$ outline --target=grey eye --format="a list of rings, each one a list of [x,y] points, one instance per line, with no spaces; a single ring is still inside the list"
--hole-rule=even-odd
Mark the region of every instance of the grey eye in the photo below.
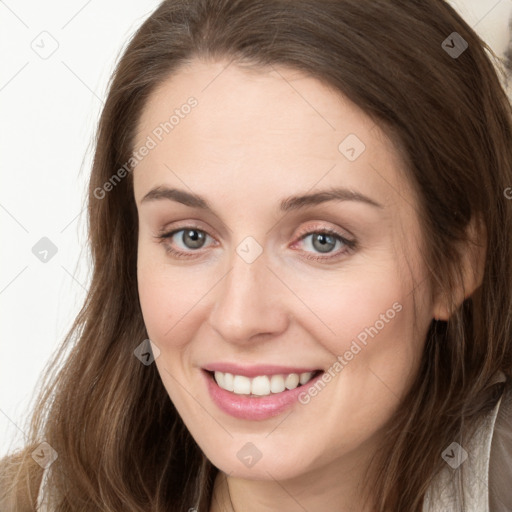
[[[204,245],[206,238],[206,234],[200,230],[194,229],[184,229],[180,231],[182,231],[181,242],[188,248],[192,249],[196,249],[200,248]]]
[[[314,248],[320,252],[326,253],[332,251],[336,245],[337,238],[333,236],[323,233],[312,234],[312,244]]]

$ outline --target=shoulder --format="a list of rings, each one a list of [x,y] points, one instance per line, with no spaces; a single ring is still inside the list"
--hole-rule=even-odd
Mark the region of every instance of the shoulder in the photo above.
[[[489,464],[489,499],[490,509],[494,512],[508,512],[512,510],[512,379],[509,377],[506,382],[500,401],[494,426]]]

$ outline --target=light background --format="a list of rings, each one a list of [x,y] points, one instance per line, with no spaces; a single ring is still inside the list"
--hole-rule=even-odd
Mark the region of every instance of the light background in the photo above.
[[[108,80],[120,53],[138,26],[160,3],[156,0],[100,0],[46,1],[0,0],[0,53],[2,60],[0,75],[0,220],[2,243],[0,271],[0,347],[0,457],[23,445],[24,435],[22,430],[33,402],[41,373],[69,329],[85,298],[90,276],[89,255],[86,241],[85,192],[92,156],[92,140],[105,95]],[[463,15],[500,55],[505,51],[509,39],[508,20],[512,11],[512,0],[452,0]],[[42,237],[50,239],[58,251],[44,263],[31,250]]]

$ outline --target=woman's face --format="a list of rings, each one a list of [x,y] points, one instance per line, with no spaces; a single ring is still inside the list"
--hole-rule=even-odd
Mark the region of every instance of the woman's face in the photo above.
[[[435,306],[430,300],[429,280],[420,257],[421,236],[413,193],[403,177],[400,156],[379,127],[352,103],[317,80],[283,67],[255,73],[224,61],[206,63],[197,60],[173,75],[151,96],[140,121],[135,147],[140,161],[134,171],[134,191],[139,215],[138,280],[141,306],[148,335],[160,352],[155,362],[167,392],[197,443],[214,465],[226,473],[248,479],[292,478],[325,468],[353,466],[372,454],[382,441],[382,427],[396,409],[418,369],[425,337]],[[216,369],[220,387],[212,378]]]

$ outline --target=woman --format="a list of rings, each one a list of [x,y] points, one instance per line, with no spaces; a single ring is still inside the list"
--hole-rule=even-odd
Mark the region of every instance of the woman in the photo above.
[[[89,220],[94,272],[89,296],[65,343],[74,346],[59,373],[45,385],[32,425],[30,447],[5,462],[3,480],[13,487],[4,500],[6,510],[33,510],[39,489],[39,504],[47,510],[218,511],[317,510],[355,511],[501,511],[510,508],[511,455],[512,293],[512,126],[510,105],[483,44],[470,27],[442,0],[240,1],[234,0],[164,1],[133,38],[118,65],[100,121],[89,191]]]

